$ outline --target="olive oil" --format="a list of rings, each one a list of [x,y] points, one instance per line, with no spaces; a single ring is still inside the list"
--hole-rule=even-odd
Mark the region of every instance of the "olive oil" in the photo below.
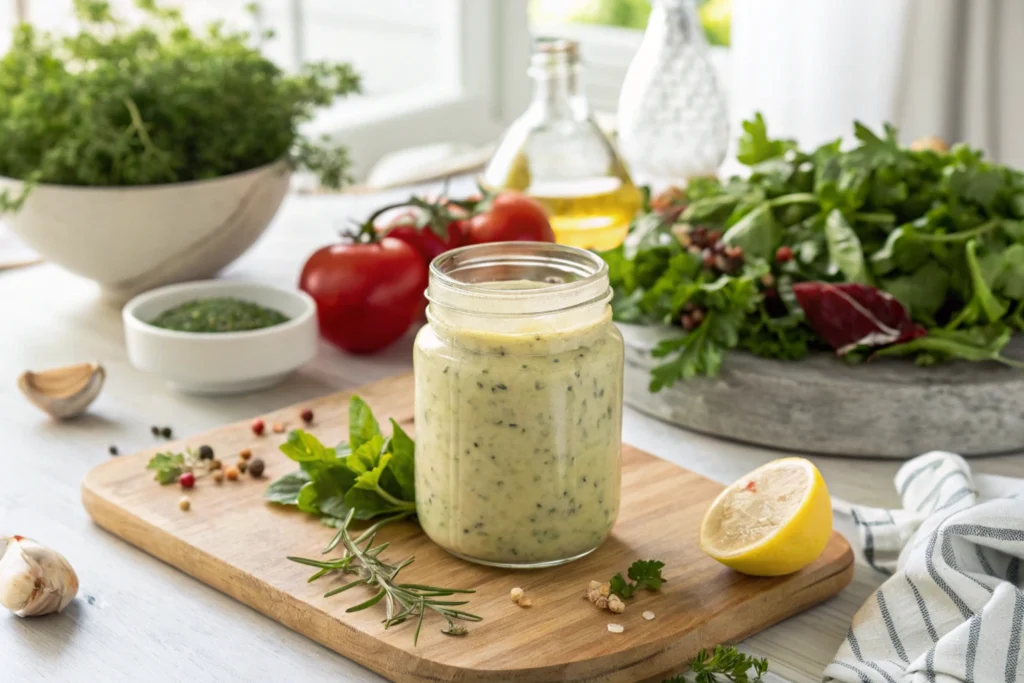
[[[489,189],[513,189],[521,191],[539,201],[547,210],[557,242],[573,246],[603,250],[614,248],[621,243],[641,202],[641,196],[614,147],[594,121],[580,84],[580,68],[577,45],[569,40],[538,39],[529,71],[535,83],[533,100],[525,113],[510,126],[484,172],[481,183]]]
[[[601,250],[611,249],[619,245],[625,237],[631,221],[639,208],[641,200],[640,193],[626,174],[621,177],[609,176],[534,182],[522,188],[508,182],[507,187],[521,190],[541,203],[548,213],[558,243],[585,248]]]

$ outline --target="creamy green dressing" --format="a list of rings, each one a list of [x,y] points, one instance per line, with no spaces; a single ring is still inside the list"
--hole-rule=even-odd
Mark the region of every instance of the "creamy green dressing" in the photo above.
[[[513,334],[446,328],[435,322],[418,333],[414,356],[416,374],[417,510],[422,529],[438,544],[469,559],[499,564],[524,565],[563,561],[591,552],[607,537],[617,516],[619,501],[623,355],[621,338],[607,309],[598,321],[568,330],[552,329]]]

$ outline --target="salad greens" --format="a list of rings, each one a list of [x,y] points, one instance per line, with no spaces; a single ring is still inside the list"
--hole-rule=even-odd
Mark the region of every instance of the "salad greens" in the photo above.
[[[694,179],[684,191],[675,188],[650,200],[622,246],[602,254],[611,272],[614,317],[620,322],[679,325],[681,336],[661,342],[652,353],[664,361],[651,372],[652,392],[696,375],[716,375],[728,350],[741,349],[763,357],[796,360],[816,349],[833,348],[854,362],[877,355],[908,356],[924,366],[952,359],[993,360],[1018,365],[1001,354],[1013,332],[1024,328],[1024,173],[985,161],[979,151],[962,144],[947,150],[902,148],[891,125],[880,136],[858,123],[854,125],[855,147],[843,150],[839,139],[812,150],[800,150],[792,140],[770,138],[761,115],[744,123],[737,158],[750,169],[746,177]],[[863,302],[874,301],[907,317],[900,325],[914,333],[899,336]],[[814,314],[804,309],[792,290],[800,282],[803,298],[820,304]],[[842,346],[836,345],[836,328],[850,327]],[[831,336],[819,331],[831,325]]]
[[[272,503],[296,506],[299,510],[316,515],[328,526],[342,527],[350,514],[357,520],[366,520],[383,515],[410,515],[415,513],[414,442],[395,421],[391,420],[392,436],[385,438],[369,406],[360,397],[354,396],[350,399],[349,418],[349,440],[333,448],[324,446],[314,435],[302,430],[293,430],[280,448],[283,453],[299,464],[299,469],[278,479],[268,486],[264,497]]]

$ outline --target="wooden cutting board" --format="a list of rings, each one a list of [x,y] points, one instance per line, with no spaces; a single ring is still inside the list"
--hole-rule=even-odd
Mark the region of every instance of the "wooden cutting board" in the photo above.
[[[405,581],[477,589],[466,609],[485,617],[462,638],[441,635],[439,622],[428,614],[417,648],[412,645],[413,622],[382,630],[380,607],[346,615],[345,609],[372,595],[362,588],[325,600],[321,595],[341,581],[326,578],[308,585],[309,568],[285,560],[286,555],[316,556],[334,532],[304,514],[265,503],[261,496],[268,482],[295,467],[277,448],[286,435],[270,433],[274,421],[298,428],[300,408],[312,407],[317,419],[309,428],[328,444],[345,438],[349,393],[340,393],[263,416],[268,428],[265,436],[256,438],[245,421],[131,456],[115,458],[90,471],[82,485],[83,503],[96,523],[137,547],[368,668],[397,681],[581,681],[634,682],[680,667],[702,647],[742,639],[839,592],[853,577],[853,555],[846,541],[835,533],[821,558],[801,572],[781,578],[756,578],[739,575],[703,555],[697,547],[697,529],[704,510],[723,486],[629,446],[624,447],[622,509],[612,536],[592,555],[564,567],[519,573],[482,567],[458,560],[431,543],[413,523],[394,524],[377,538],[393,542],[385,557],[395,560],[415,554],[415,562],[404,571]],[[210,444],[220,459],[230,463],[245,446],[267,462],[266,477],[218,484],[202,479],[190,493],[193,508],[186,513],[177,508],[182,491],[177,485],[159,486],[144,466],[154,452]],[[667,583],[659,593],[641,592],[620,616],[598,610],[582,597],[589,580],[605,581],[637,559],[664,560]],[[412,376],[403,375],[360,388],[356,392],[369,402],[382,424],[391,416],[410,430],[413,412]],[[519,585],[533,601],[533,608],[522,609],[510,601],[509,590]],[[607,623],[624,625],[621,635],[608,632]],[[641,618],[646,609],[656,613],[652,622]]]

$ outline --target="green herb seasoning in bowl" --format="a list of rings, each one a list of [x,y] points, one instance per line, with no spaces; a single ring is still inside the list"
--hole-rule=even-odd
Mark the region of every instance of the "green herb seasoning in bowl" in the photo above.
[[[278,383],[292,371],[315,356],[318,344],[315,302],[304,292],[279,288],[263,284],[225,281],[202,281],[162,287],[135,297],[122,309],[128,358],[136,368],[161,375],[175,390],[195,394],[231,394],[263,389]]]
[[[192,300],[166,310],[149,323],[154,326],[175,331],[204,333],[211,332],[235,332],[267,328],[287,322],[289,318],[278,310],[247,301],[230,297],[213,298]]]

